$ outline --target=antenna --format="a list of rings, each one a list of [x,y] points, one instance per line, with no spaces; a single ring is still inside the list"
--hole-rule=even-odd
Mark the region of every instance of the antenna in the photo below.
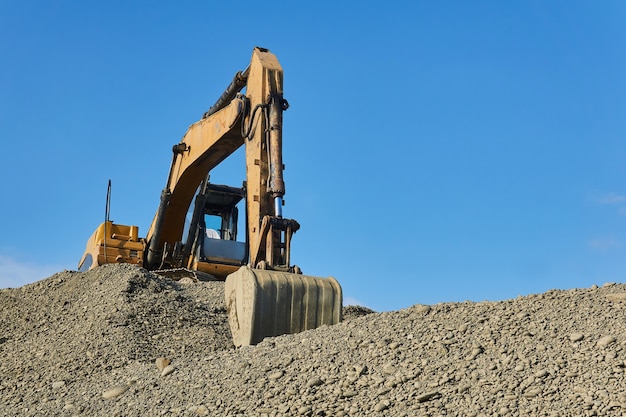
[[[110,208],[111,188],[111,181],[109,178],[108,182],[107,195],[106,199],[105,218],[105,222],[109,221],[110,219]]]
[[[104,232],[104,243],[103,247],[104,251],[104,263],[108,263],[106,262],[107,256],[106,249],[107,249],[106,245],[107,237],[107,224],[110,220],[110,210],[111,188],[111,181],[109,178],[108,183],[106,201],[105,211]]]

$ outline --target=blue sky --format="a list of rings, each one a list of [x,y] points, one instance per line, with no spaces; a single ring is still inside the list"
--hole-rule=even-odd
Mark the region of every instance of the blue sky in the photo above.
[[[216,100],[237,70],[245,68],[255,45],[275,52],[284,69],[285,96],[291,106],[284,116],[285,216],[297,219],[303,227],[294,237],[292,258],[307,274],[337,277],[348,300],[379,310],[395,310],[415,304],[470,300],[501,300],[554,288],[565,289],[626,280],[626,48],[626,3],[619,1],[473,1],[301,2],[17,1],[0,1],[0,159],[0,175],[4,178],[0,220],[0,287],[16,287],[66,269],[75,269],[89,235],[103,219],[108,178],[113,182],[111,218],[118,223],[138,225],[144,234],[157,207],[171,159],[171,148]],[[211,175],[214,182],[241,185],[245,170],[236,157]]]

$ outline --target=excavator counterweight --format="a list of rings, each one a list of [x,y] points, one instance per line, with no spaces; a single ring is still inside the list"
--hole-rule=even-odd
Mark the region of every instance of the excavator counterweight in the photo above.
[[[181,142],[172,147],[173,155],[168,177],[154,218],[145,238],[138,238],[138,227],[115,224],[106,219],[96,230],[88,241],[85,252],[79,264],[79,270],[87,270],[106,263],[134,263],[169,277],[176,276],[179,270],[225,281],[226,303],[235,346],[256,344],[265,337],[298,332],[341,321],[342,290],[336,279],[303,275],[298,267],[291,264],[291,237],[301,227],[297,221],[283,217],[285,186],[283,175],[282,142],[283,113],[289,106],[283,95],[283,71],[276,57],[266,49],[254,48],[249,66],[236,74],[233,80],[214,105],[189,127]],[[245,165],[246,179],[242,188],[215,184],[209,181],[211,171],[241,146],[245,146]],[[245,231],[237,230],[240,207],[245,214]]]

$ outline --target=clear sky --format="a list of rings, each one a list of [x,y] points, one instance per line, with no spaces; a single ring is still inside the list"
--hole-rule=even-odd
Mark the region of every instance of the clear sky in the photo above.
[[[16,287],[66,269],[75,269],[91,232],[104,220],[107,180],[113,180],[111,218],[118,223],[138,225],[144,234],[156,210],[171,159],[171,148],[216,100],[237,71],[247,67],[254,45],[275,52],[284,69],[285,97],[291,106],[284,116],[285,216],[299,220],[302,228],[294,237],[292,258],[308,275],[335,276],[342,284],[347,301],[382,311],[400,309],[415,304],[470,300],[501,300],[532,293],[626,280],[626,3],[622,1],[463,1],[307,2],[109,1],[105,2],[4,0],[0,4],[0,174],[3,179],[0,209],[0,287]],[[246,172],[236,158],[211,177],[213,181],[240,186]]]

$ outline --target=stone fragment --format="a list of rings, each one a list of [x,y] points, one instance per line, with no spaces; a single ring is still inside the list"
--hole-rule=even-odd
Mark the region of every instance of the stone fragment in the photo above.
[[[277,380],[283,376],[284,375],[284,371],[280,370],[270,374],[268,377],[268,379],[273,380]]]
[[[356,373],[359,376],[363,374],[367,371],[367,367],[366,365],[362,365],[358,364],[353,366],[354,370]]]
[[[389,400],[385,399],[386,400],[382,400],[375,405],[374,407],[374,411],[379,412],[388,409],[391,404],[391,403]]]
[[[607,406],[608,409],[619,408],[623,408],[624,406],[621,402],[613,400],[612,402],[611,400]]]
[[[306,386],[309,387],[313,387],[322,385],[325,383],[318,377],[314,377],[310,379],[307,382]]]
[[[626,292],[622,292],[624,293],[617,293],[607,294],[606,297],[608,301],[615,302],[626,302]]]
[[[440,397],[441,395],[439,392],[435,391],[427,393],[423,394],[422,394],[416,397],[416,401],[419,403],[425,402],[430,400],[433,399]]]
[[[380,340],[375,344],[380,348],[387,346],[391,341],[389,340],[391,339],[386,338],[384,338]]]
[[[468,360],[473,360],[477,357],[482,353],[483,353],[483,349],[481,346],[477,346],[473,348],[470,355],[469,354]]]
[[[379,385],[377,384],[382,384],[385,380],[386,379],[378,375],[372,375],[371,378],[374,384]]]
[[[164,357],[160,357],[155,360],[155,363],[159,371],[163,371],[163,369],[167,367],[171,363],[170,359]]]
[[[532,398],[537,396],[540,394],[541,390],[537,388],[533,389],[531,389],[527,391],[522,395],[527,398]]]
[[[390,375],[392,375],[396,373],[397,371],[395,367],[391,364],[386,364],[383,368],[383,373]]]
[[[117,385],[119,386],[114,386],[111,388],[103,392],[102,397],[106,399],[111,399],[119,396],[125,392],[129,389],[129,387],[125,385]]]
[[[610,335],[601,338],[597,341],[597,345],[601,347],[604,347],[616,342],[617,340],[615,336]]]
[[[448,354],[448,348],[444,344],[439,342],[439,343],[436,344],[436,352],[441,355],[445,355]]]
[[[60,380],[62,381],[57,381],[52,383],[52,388],[54,389],[58,389],[64,386],[65,386],[65,381],[64,381]]]
[[[161,375],[163,377],[169,375],[174,372],[175,368],[173,365],[168,365],[162,370]]]
[[[582,340],[584,337],[584,335],[580,333],[571,333],[569,337],[570,341],[575,342]]]
[[[431,311],[431,307],[427,305],[415,304],[417,305],[413,306],[414,310],[418,313],[425,314]]]

